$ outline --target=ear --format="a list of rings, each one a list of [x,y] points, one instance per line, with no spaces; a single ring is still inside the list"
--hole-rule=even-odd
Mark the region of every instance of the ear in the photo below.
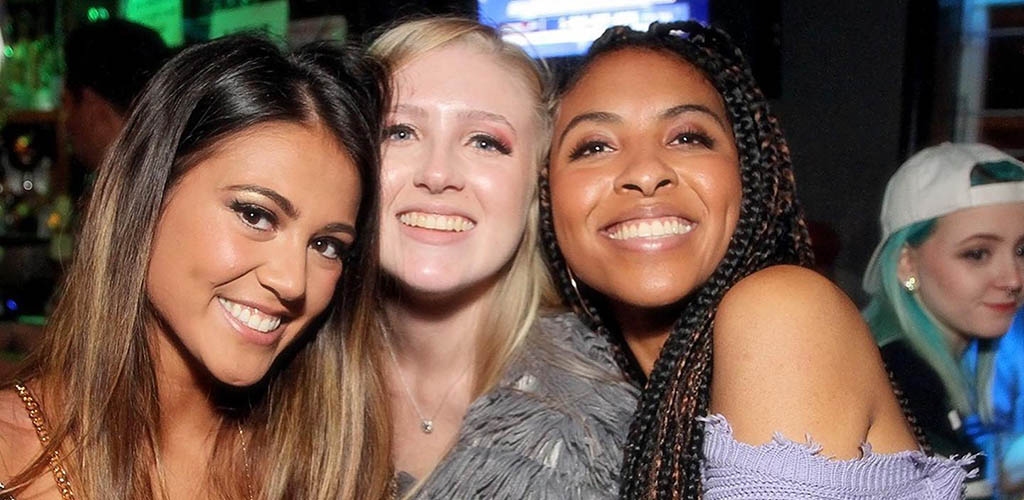
[[[898,278],[900,282],[904,282],[912,276],[914,277],[918,277],[917,266],[917,252],[913,249],[906,245],[901,248],[897,269]]]

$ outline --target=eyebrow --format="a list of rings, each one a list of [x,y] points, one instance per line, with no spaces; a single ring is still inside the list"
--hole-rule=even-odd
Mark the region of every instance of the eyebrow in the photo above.
[[[1003,238],[999,235],[987,233],[981,233],[979,234],[975,234],[961,240],[960,244],[962,244],[976,239],[995,242],[1002,242]]]
[[[618,115],[613,113],[596,111],[597,112],[589,112],[577,115],[570,120],[559,137],[558,143],[560,146],[569,131],[579,124],[583,122],[614,123],[622,123],[622,118]]]
[[[285,197],[272,189],[257,185],[247,184],[241,185],[231,185],[227,189],[233,191],[244,191],[256,193],[268,198],[275,202],[290,218],[296,218],[298,215],[298,211],[290,201]]]
[[[336,223],[327,224],[322,230],[323,232],[332,233],[345,233],[351,235],[354,239],[356,236],[356,230],[352,225],[344,223]]]
[[[663,120],[673,118],[685,113],[695,112],[705,114],[711,117],[723,127],[728,130],[728,127],[724,119],[718,114],[706,106],[698,104],[685,104],[681,105],[675,106],[664,111],[658,117]]]
[[[503,124],[511,129],[516,134],[516,129],[505,116],[496,113],[480,110],[464,110],[466,111],[461,111],[456,115],[460,118],[466,120],[475,120],[497,122]]]
[[[718,114],[706,106],[699,104],[682,104],[670,108],[661,112],[658,116],[659,120],[665,120],[673,118],[682,114],[694,112],[705,114],[711,117],[720,125],[727,130],[729,129],[724,119]],[[622,118],[618,115],[613,113],[597,111],[585,113],[575,116],[566,126],[562,133],[560,134],[558,144],[561,145],[565,137],[572,128],[581,123],[586,121],[603,123],[622,123]]]

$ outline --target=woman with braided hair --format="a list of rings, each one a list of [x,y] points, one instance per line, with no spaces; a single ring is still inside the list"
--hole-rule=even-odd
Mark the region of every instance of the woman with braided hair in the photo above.
[[[595,42],[582,66],[558,95],[549,165],[542,177],[542,233],[553,272],[563,296],[590,326],[613,340],[622,369],[644,389],[630,431],[623,470],[622,498],[957,498],[966,472],[954,461],[927,457],[919,448],[890,387],[877,350],[854,305],[824,278],[802,267],[812,259],[806,229],[796,200],[788,147],[740,52],[723,32],[689,22],[652,25],[647,33],[613,27]],[[805,447],[782,438],[814,437]]]

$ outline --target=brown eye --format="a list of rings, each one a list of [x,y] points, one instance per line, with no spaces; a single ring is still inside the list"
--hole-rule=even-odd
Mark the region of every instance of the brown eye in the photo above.
[[[254,229],[261,231],[268,231],[273,229],[276,224],[276,219],[271,212],[257,205],[234,201],[231,207],[243,222]]]
[[[334,238],[318,238],[311,243],[311,248],[326,258],[334,260],[342,260],[345,256],[346,245]]]

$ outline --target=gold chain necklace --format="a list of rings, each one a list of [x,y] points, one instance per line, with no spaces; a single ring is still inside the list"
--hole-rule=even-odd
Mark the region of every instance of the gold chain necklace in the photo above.
[[[244,431],[240,423],[237,426],[243,455],[244,467],[245,490],[246,492],[247,500],[254,500],[254,496],[252,488],[252,477],[250,467],[249,455]]]
[[[38,403],[25,384],[15,383],[14,389],[25,406],[38,438],[44,448],[49,444],[50,438],[44,417]],[[50,469],[53,475],[62,498],[66,500],[75,498],[71,485],[68,479],[66,470],[61,463],[59,449],[54,449],[49,458]]]
[[[16,393],[23,402],[39,440],[44,447],[50,442],[49,434],[44,417],[38,403],[25,384],[15,383],[14,388]],[[49,466],[63,500],[74,500],[75,498],[67,472],[61,463],[59,450],[55,449],[51,454],[49,460]],[[247,500],[254,500],[250,462],[244,431],[240,423],[238,428],[244,463],[245,485]]]

